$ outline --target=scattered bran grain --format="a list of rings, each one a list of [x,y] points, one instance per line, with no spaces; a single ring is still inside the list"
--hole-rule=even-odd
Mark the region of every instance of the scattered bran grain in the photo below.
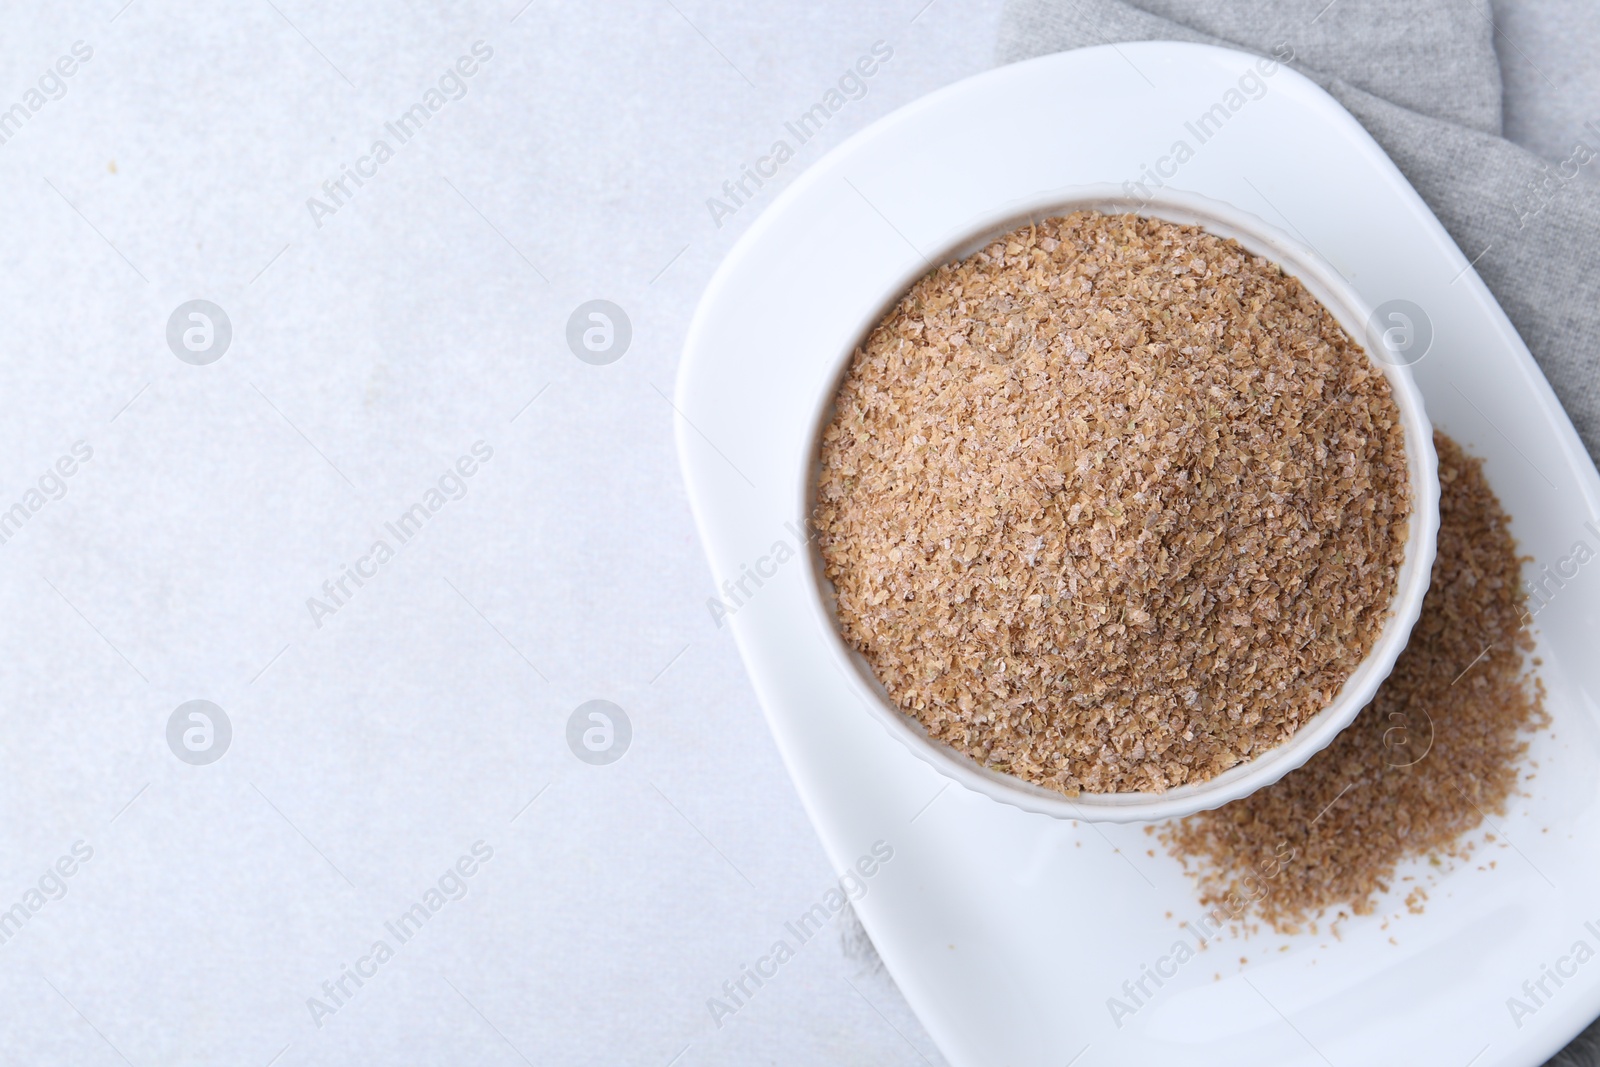
[[[1134,216],[1081,212],[1017,230],[919,280],[856,350],[823,436],[813,524],[844,638],[863,654],[893,701],[942,741],[992,767],[1068,794],[1163,789],[1208,778],[1283,741],[1327,704],[1371,647],[1389,613],[1409,519],[1408,480],[1399,414],[1385,378],[1312,295],[1276,265],[1202,229]]]
[[[1407,647],[1372,702],[1327,748],[1274,785],[1220,808],[1160,827],[1161,841],[1192,870],[1205,905],[1246,902],[1243,911],[1285,933],[1295,933],[1325,909],[1344,907],[1354,914],[1370,914],[1377,895],[1388,891],[1400,861],[1419,856],[1463,858],[1472,850],[1462,837],[1481,825],[1487,815],[1502,814],[1518,782],[1518,762],[1528,746],[1523,733],[1547,725],[1542,688],[1523,663],[1532,646],[1520,582],[1521,565],[1505,514],[1483,476],[1481,460],[1468,456],[1447,435],[1435,434],[1441,488],[1439,541],[1429,591]],[[1418,886],[1404,898],[1407,910],[1420,911],[1428,894]],[[1263,866],[1263,856],[1283,860]]]

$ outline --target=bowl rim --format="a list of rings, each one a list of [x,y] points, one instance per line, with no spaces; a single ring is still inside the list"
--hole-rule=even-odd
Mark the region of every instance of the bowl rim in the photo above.
[[[835,356],[814,403],[809,432],[798,463],[797,496],[802,524],[808,603],[834,665],[866,709],[897,740],[940,773],[979,794],[1029,812],[1075,821],[1139,822],[1169,819],[1215,808],[1277,781],[1327,746],[1366,707],[1404,649],[1430,583],[1437,538],[1439,486],[1431,423],[1409,367],[1374,356],[1374,312],[1347,280],[1315,248],[1239,207],[1193,192],[1163,186],[1136,197],[1129,188],[1099,183],[1058,187],[995,208],[948,235],[931,254],[899,273]],[[825,576],[811,527],[822,433],[831,422],[838,390],[857,346],[915,282],[938,265],[972,254],[1003,234],[1035,221],[1080,210],[1128,213],[1202,227],[1278,264],[1311,292],[1387,378],[1401,415],[1412,501],[1405,551],[1388,617],[1372,648],[1331,701],[1281,744],[1210,779],[1161,792],[1081,793],[1075,798],[994,769],[929,736],[925,726],[893,704],[864,657],[845,642],[836,621],[833,587]]]

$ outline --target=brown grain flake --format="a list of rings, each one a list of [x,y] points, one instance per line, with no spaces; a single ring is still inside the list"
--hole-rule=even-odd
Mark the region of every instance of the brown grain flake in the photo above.
[[[1298,932],[1323,910],[1345,904],[1357,915],[1372,914],[1377,896],[1389,890],[1401,861],[1425,857],[1434,868],[1442,855],[1464,860],[1474,849],[1469,837],[1488,817],[1503,813],[1516,787],[1528,731],[1547,725],[1542,689],[1524,661],[1533,647],[1520,583],[1521,565],[1506,516],[1483,475],[1481,460],[1468,456],[1446,435],[1436,434],[1441,492],[1437,554],[1426,599],[1405,651],[1373,700],[1327,748],[1274,785],[1220,808],[1160,827],[1162,841],[1193,870],[1204,904],[1245,900],[1251,913],[1285,934]],[[1403,899],[1408,912],[1421,911],[1428,893],[1416,886]]]
[[[1015,231],[919,280],[856,350],[823,436],[813,524],[844,638],[864,655],[894,702],[938,739],[992,767],[1065,793],[1155,791],[1207,779],[1284,741],[1329,702],[1377,639],[1396,586],[1410,509],[1403,432],[1388,382],[1313,296],[1277,266],[1201,229],[1136,216],[1080,212]]]

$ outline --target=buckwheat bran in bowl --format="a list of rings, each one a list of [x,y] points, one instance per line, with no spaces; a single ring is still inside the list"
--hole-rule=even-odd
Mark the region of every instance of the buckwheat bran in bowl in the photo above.
[[[865,662],[888,701],[933,741],[1004,777],[1086,803],[1098,796],[1187,794],[1283,745],[1337,701],[1391,624],[1417,507],[1436,506],[1417,480],[1393,376],[1369,356],[1322,301],[1275,262],[1201,226],[1140,214],[1080,210],[1031,221],[920,277],[854,350],[821,436],[811,523],[841,636]],[[1405,640],[1389,638],[1374,688]]]

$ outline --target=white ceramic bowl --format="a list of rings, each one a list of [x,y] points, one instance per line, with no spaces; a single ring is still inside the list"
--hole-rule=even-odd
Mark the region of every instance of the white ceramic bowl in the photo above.
[[[1209,780],[1161,792],[1082,793],[1075,799],[988,767],[929,736],[924,726],[892,703],[866,660],[839,636],[831,588],[814,545],[806,557],[815,594],[810,600],[832,638],[831,652],[846,679],[873,715],[917,756],[971,790],[1022,809],[1061,818],[1113,822],[1154,821],[1214,808],[1275,782],[1328,744],[1369,702],[1403,650],[1428,589],[1436,544],[1439,490],[1431,424],[1404,357],[1385,347],[1369,309],[1342,276],[1317,252],[1246,211],[1196,194],[1161,188],[1149,199],[1133,199],[1115,186],[1099,185],[1052,193],[973,221],[962,236],[926,256],[935,265],[971,255],[999,236],[1031,221],[1086,209],[1112,213],[1130,212],[1203,227],[1283,266],[1325,306],[1387,378],[1402,417],[1412,499],[1405,554],[1388,620],[1371,650],[1329,705],[1302,725],[1286,742]],[[854,338],[835,358],[835,371],[816,400],[811,445],[796,476],[802,515],[811,515],[820,458],[820,435],[832,418],[837,389],[857,344],[927,269],[920,264],[887,289]]]

